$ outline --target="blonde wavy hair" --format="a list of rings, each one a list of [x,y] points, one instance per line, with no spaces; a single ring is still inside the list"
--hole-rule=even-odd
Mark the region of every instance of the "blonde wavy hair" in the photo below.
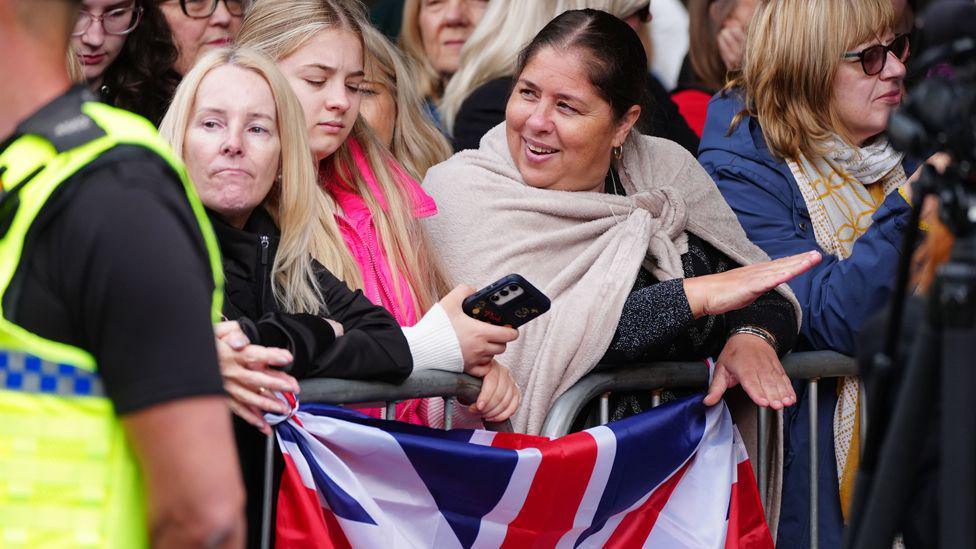
[[[447,159],[453,152],[449,143],[427,115],[423,97],[418,94],[415,78],[416,70],[412,61],[406,58],[381,32],[370,26],[365,26],[363,32],[367,53],[365,59],[367,79],[385,86],[394,98],[396,107],[393,137],[391,147],[393,155],[414,179],[422,180],[429,168]]]
[[[338,174],[364,199],[371,213],[382,244],[391,263],[391,268],[406,278],[410,295],[421,313],[433,306],[450,288],[420,220],[414,217],[412,200],[399,182],[400,177],[410,177],[360,117],[353,126],[350,137],[360,144],[388,207],[384,209],[354,162],[348,138],[332,155],[321,162],[318,169],[320,174]],[[239,44],[256,49],[276,61],[286,58],[323,30],[334,29],[348,30],[362,39],[364,26],[368,25],[362,4],[348,0],[256,0],[248,11],[237,39]],[[355,288],[362,288],[361,275],[354,279],[344,272],[341,278]],[[397,299],[400,295],[398,277],[393,277]],[[345,248],[343,240],[337,238],[333,246]]]
[[[399,40],[399,45],[402,50],[416,64],[416,89],[420,96],[436,100],[440,98],[444,87],[444,78],[432,65],[424,47],[419,24],[419,16],[423,0],[405,0],[404,5]]]
[[[239,67],[259,75],[268,85],[274,99],[280,147],[280,179],[274,183],[263,205],[273,217],[281,232],[279,247],[272,266],[273,293],[280,306],[289,313],[323,314],[328,312],[317,283],[312,258],[337,276],[359,276],[356,264],[344,246],[337,247],[333,243],[342,241],[329,204],[324,195],[318,190],[317,177],[307,141],[307,130],[302,107],[287,81],[273,61],[253,49],[238,46],[213,51],[203,56],[185,76],[176,91],[172,103],[161,123],[160,133],[181,157],[185,157],[185,137],[193,116],[197,89],[210,72],[224,66]]]
[[[632,14],[646,4],[648,0],[491,0],[481,21],[462,48],[459,69],[452,77],[445,90],[438,108],[442,123],[449,133],[453,133],[457,114],[466,98],[481,85],[495,79],[513,75],[519,53],[548,22],[565,11],[589,8],[605,11],[622,19]]]
[[[833,102],[835,77],[844,53],[865,42],[882,38],[896,23],[891,0],[761,0],[748,31],[746,49],[741,72],[728,83],[727,89],[741,87],[745,94],[746,109],[733,120],[731,131],[746,115],[754,117],[762,127],[767,144],[773,153],[790,160],[796,160],[802,155],[809,158],[823,155],[822,145],[835,133],[851,142],[836,114]]]

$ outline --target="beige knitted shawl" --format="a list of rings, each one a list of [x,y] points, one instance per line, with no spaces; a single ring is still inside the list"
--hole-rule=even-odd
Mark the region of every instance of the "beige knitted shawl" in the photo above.
[[[519,273],[552,299],[552,310],[521,328],[519,337],[498,360],[510,367],[523,392],[523,404],[513,420],[517,432],[538,433],[554,400],[594,367],[608,349],[626,299],[642,263],[661,281],[684,276],[680,257],[687,249],[686,231],[701,237],[741,266],[767,260],[767,256],[749,240],[707,173],[688,152],[671,141],[632,134],[624,145],[622,159],[616,164],[628,196],[617,196],[596,192],[570,192],[534,188],[524,183],[508,151],[504,122],[484,136],[478,150],[463,151],[429,170],[422,186],[437,201],[439,214],[425,220],[432,240],[451,279],[481,287],[506,274]],[[800,308],[786,285],[778,290],[794,303],[799,325]],[[738,420],[745,439],[753,426]]]

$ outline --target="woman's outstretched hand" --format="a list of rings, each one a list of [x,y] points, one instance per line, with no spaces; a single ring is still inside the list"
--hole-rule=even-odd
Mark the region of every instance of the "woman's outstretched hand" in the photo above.
[[[820,252],[811,251],[770,261],[737,268],[720,273],[684,279],[683,283],[688,302],[694,318],[710,315],[716,315],[740,309],[749,305],[762,295],[808,270],[821,261]]]
[[[755,404],[777,410],[796,403],[796,396],[791,384],[775,351],[765,340],[755,335],[740,333],[732,336],[728,339],[716,363],[712,378],[704,404],[710,406],[719,402],[726,390],[740,384]]]
[[[292,362],[292,356],[287,350],[251,344],[236,321],[224,321],[214,326],[219,365],[225,390],[228,396],[228,405],[232,412],[268,436],[272,430],[263,417],[265,412],[288,413],[288,407],[274,396],[274,391],[289,392],[298,392],[299,388],[297,380],[274,367],[286,366]]]

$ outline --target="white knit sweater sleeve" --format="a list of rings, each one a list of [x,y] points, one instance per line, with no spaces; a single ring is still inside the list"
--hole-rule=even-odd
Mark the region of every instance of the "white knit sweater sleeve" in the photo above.
[[[414,371],[433,369],[450,371],[459,373],[463,371],[463,359],[459,342],[449,319],[442,306],[438,303],[433,306],[414,326],[402,328],[410,349],[414,364]]]

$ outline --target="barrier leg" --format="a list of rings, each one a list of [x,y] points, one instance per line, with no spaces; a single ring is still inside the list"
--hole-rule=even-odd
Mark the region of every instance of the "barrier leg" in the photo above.
[[[608,392],[602,394],[600,398],[599,408],[600,420],[600,424],[603,425],[609,423],[609,401],[610,393]]]
[[[809,458],[810,462],[810,545],[811,549],[818,549],[818,476],[818,379],[811,379],[808,383],[808,389],[810,424]]]
[[[267,437],[265,452],[265,463],[263,483],[264,487],[262,505],[261,539],[260,543],[261,549],[269,549],[270,545],[270,538],[272,522],[273,483],[274,461],[276,446],[276,436],[273,434]]]
[[[761,504],[765,513],[766,508],[767,490],[767,460],[766,439],[765,434],[767,429],[769,409],[765,407],[759,407],[757,416],[758,420],[757,454],[757,466],[758,486],[760,493]]]
[[[449,431],[452,427],[453,419],[453,414],[454,398],[450,397],[444,397],[444,429]]]

